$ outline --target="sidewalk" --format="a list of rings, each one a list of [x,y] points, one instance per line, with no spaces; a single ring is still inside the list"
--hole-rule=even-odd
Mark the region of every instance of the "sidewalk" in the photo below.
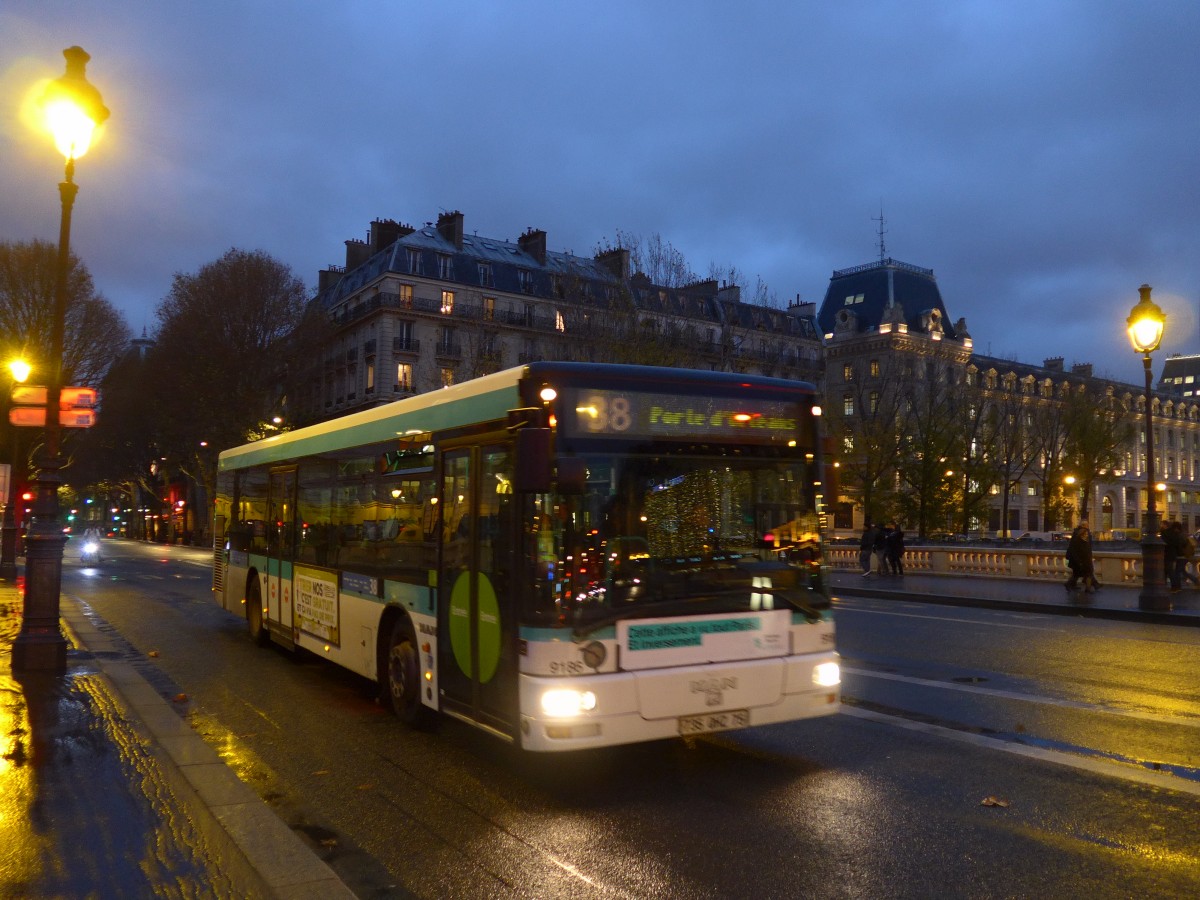
[[[154,689],[129,658],[128,647],[103,633],[67,595],[61,598],[61,616],[68,645],[66,674],[11,672],[11,646],[20,628],[23,599],[18,586],[0,581],[0,848],[0,896],[59,897],[205,896],[251,898],[353,898],[331,869],[236,776],[189,726],[186,697],[168,697]]]
[[[1200,589],[1188,588],[1170,595],[1172,607],[1170,611],[1144,611],[1138,608],[1140,585],[1106,585],[1093,594],[1066,591],[1062,582],[962,575],[909,574],[894,576],[872,574],[865,578],[859,570],[838,569],[831,574],[832,595],[857,596],[986,608],[1136,621],[1145,623],[1200,626]]]

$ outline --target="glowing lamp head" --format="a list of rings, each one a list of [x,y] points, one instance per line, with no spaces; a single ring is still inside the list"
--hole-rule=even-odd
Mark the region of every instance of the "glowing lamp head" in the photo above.
[[[1127,330],[1135,352],[1148,355],[1157,349],[1161,341],[1165,326],[1165,313],[1150,299],[1151,287],[1144,283],[1139,289],[1140,300],[1133,308],[1127,320]]]
[[[24,383],[28,378],[31,373],[32,368],[29,363],[22,359],[14,359],[9,364],[10,372],[14,380],[19,383]]]
[[[70,160],[83,156],[89,148],[95,129],[107,120],[110,111],[103,104],[100,93],[87,79],[84,70],[91,56],[79,46],[73,46],[63,51],[66,62],[66,71],[63,76],[49,83],[42,97],[41,106],[46,126],[53,136],[57,147],[66,159]]]

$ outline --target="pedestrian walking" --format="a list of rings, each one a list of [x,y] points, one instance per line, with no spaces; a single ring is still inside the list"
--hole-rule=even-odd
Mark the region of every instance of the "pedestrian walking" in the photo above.
[[[1082,523],[1075,528],[1069,541],[1066,553],[1066,561],[1071,574],[1065,585],[1066,589],[1074,591],[1081,587],[1088,593],[1095,593],[1094,567],[1089,529]]]
[[[873,554],[876,570],[880,575],[884,575],[888,574],[886,560],[886,539],[887,533],[884,527],[877,527],[876,529],[873,550]]]
[[[1178,573],[1178,579],[1181,587],[1184,580],[1188,581],[1194,586],[1200,585],[1200,579],[1194,573],[1194,559],[1196,551],[1196,546],[1192,536],[1187,534],[1180,523],[1179,527],[1180,541],[1180,548],[1179,555],[1176,560],[1176,569]]]
[[[878,531],[877,527],[868,522],[865,526],[860,541],[859,559],[863,577],[869,577],[872,572],[872,557],[874,553],[876,538]]]
[[[897,524],[889,524],[885,540],[885,550],[887,562],[892,575],[903,576],[903,556],[905,548],[904,541],[904,532]]]
[[[1183,532],[1181,524],[1176,521],[1166,523],[1160,533],[1164,546],[1164,575],[1169,583],[1171,592],[1177,592],[1181,590],[1181,578],[1177,563],[1183,549]]]

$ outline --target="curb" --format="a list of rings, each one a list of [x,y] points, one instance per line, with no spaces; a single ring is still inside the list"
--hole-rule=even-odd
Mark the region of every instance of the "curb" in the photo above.
[[[212,841],[230,875],[257,892],[252,895],[292,900],[332,900],[356,897],[342,881],[266,804],[250,787],[246,786],[164,698],[130,663],[117,660],[120,649],[86,617],[76,600],[62,594],[60,605],[61,621],[72,644],[87,651],[136,730],[143,732],[163,773],[206,839]]]
[[[1177,626],[1200,627],[1200,616],[1174,614],[1169,611],[1146,611],[1138,609],[1093,606],[1085,603],[1068,605],[1043,602],[919,593],[833,585],[831,591],[835,597],[839,594],[876,599],[895,600],[951,606],[969,607],[1115,620]]]

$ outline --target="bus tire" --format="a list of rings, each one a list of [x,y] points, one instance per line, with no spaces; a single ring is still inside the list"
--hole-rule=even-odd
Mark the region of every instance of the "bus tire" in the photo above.
[[[428,719],[427,710],[421,702],[421,683],[420,651],[410,620],[402,615],[394,623],[387,645],[380,678],[382,696],[387,706],[406,725],[416,727],[425,724]]]
[[[246,615],[249,633],[252,640],[258,647],[265,647],[269,641],[269,631],[263,624],[261,589],[258,577],[254,575],[248,584],[246,594]]]

